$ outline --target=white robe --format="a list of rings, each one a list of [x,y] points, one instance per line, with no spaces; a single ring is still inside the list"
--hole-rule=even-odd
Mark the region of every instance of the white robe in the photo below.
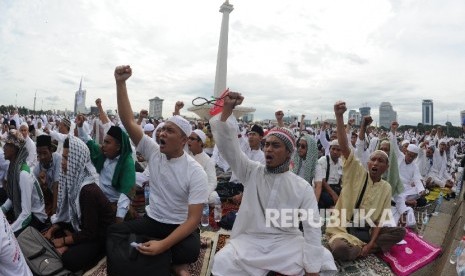
[[[218,116],[210,120],[216,143],[221,153],[244,186],[243,199],[233,227],[230,242],[214,256],[212,275],[266,275],[270,270],[288,275],[302,275],[306,272],[318,272],[322,275],[331,275],[336,273],[336,267],[332,255],[321,243],[321,227],[311,227],[307,222],[303,220],[304,234],[295,226],[286,227],[282,226],[266,225],[264,209],[280,211],[284,209],[294,210],[299,209],[310,210],[315,215],[314,219],[319,220],[317,202],[312,187],[302,178],[289,171],[277,174],[267,173],[264,165],[254,161],[249,160],[241,150],[236,135],[234,124],[235,119],[230,116],[231,123],[218,122]]]

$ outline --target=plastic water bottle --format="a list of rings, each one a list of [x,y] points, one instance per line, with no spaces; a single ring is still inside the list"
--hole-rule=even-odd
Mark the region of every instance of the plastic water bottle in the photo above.
[[[209,207],[208,202],[206,203],[204,203],[203,212],[202,210],[201,224],[203,227],[207,227],[209,224]]]
[[[465,247],[465,236],[464,236],[456,248],[452,253],[449,260],[451,264],[455,264],[462,253]],[[459,275],[459,265],[457,262],[457,271]],[[464,271],[465,267],[462,263],[462,271],[463,269]]]
[[[145,204],[146,206],[149,205],[150,201],[150,186],[148,183],[144,185],[144,190]]]
[[[426,213],[423,214],[422,223],[423,223],[421,228],[420,230],[419,237],[422,238],[424,237],[424,234],[426,230],[427,225],[429,221],[429,215]]]
[[[214,218],[215,222],[219,222],[221,220],[222,214],[222,209],[220,197],[217,195],[215,199],[214,214]]]
[[[435,208],[435,212],[434,210],[433,216],[438,216],[440,207],[442,203],[443,197],[443,195],[442,190],[439,195],[439,196],[436,207]]]

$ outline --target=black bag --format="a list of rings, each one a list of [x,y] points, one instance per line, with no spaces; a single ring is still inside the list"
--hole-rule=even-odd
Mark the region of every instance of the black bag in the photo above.
[[[53,275],[54,276],[74,275],[73,273],[65,269],[62,262],[61,257],[54,247],[39,231],[32,227],[26,227],[17,238],[20,247],[27,263],[34,275],[41,276]]]
[[[220,227],[227,230],[231,230],[233,226],[237,215],[237,211],[231,211],[229,212],[221,218],[220,222],[218,223]]]

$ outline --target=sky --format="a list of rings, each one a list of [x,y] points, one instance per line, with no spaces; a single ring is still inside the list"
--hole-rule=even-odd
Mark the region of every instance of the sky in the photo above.
[[[465,2],[461,0],[291,0],[246,1],[230,0],[235,9],[230,15],[228,69],[227,85],[231,90],[241,92],[245,98],[243,105],[256,108],[255,119],[272,119],[277,109],[283,109],[285,113],[299,116],[303,113],[310,120],[334,118],[333,105],[338,100],[346,101],[348,109],[370,106],[375,124],[378,120],[380,102],[390,102],[397,113],[399,124],[416,124],[421,121],[421,99],[432,99],[434,103],[434,123],[443,124],[448,120],[454,125],[460,125],[460,111],[465,109],[463,98],[465,90]],[[163,115],[169,117],[177,100],[183,100],[186,106],[181,115],[194,116],[187,110],[195,96],[211,97],[213,93],[218,45],[222,14],[218,11],[223,1],[109,0],[76,0],[72,1],[50,0],[0,0],[0,104],[13,104],[33,108],[33,97],[37,93],[36,109],[73,109],[75,92],[82,76],[83,89],[87,90],[86,106],[94,105],[95,98],[101,98],[104,109],[116,109],[116,94],[113,73],[117,65],[130,64],[134,72],[127,84],[133,111],[148,107],[148,99],[158,96],[164,99]]]

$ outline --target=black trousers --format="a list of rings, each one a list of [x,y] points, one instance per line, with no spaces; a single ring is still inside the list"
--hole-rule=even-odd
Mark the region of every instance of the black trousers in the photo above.
[[[88,242],[80,244],[74,245],[69,246],[68,250],[62,255],[62,260],[65,268],[73,272],[79,271],[81,270],[86,271],[90,269],[97,264],[100,259],[105,255],[105,241],[97,241],[93,242]]]
[[[172,264],[181,264],[192,263],[196,261],[200,252],[200,234],[198,229],[192,233],[183,240],[166,251],[160,254],[153,256],[149,256],[141,254],[129,245],[135,235],[135,242],[141,243],[150,240],[160,240],[165,238],[171,234],[179,225],[165,224],[152,219],[145,215],[143,218],[112,225],[108,228],[107,249],[107,271],[109,275],[152,275],[154,271],[158,271],[156,275],[170,275],[170,269]]]

